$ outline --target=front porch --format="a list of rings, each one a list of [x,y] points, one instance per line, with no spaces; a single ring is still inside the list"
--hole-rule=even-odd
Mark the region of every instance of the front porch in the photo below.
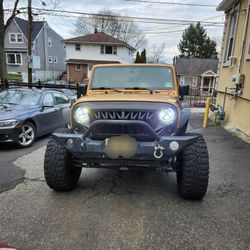
[[[217,74],[215,73],[211,70],[204,72],[201,76],[201,82],[200,91],[201,95],[208,94],[208,93],[212,95],[213,95],[215,90],[215,86]]]

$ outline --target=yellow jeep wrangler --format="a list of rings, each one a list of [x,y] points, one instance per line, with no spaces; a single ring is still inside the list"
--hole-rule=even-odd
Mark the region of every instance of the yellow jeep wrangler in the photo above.
[[[68,191],[74,189],[77,185],[82,168],[108,168],[125,170],[130,169],[142,169],[166,171],[174,171],[177,175],[177,185],[180,196],[184,198],[198,200],[202,199],[207,190],[209,166],[208,153],[205,141],[202,135],[186,133],[190,111],[182,107],[179,98],[188,92],[187,88],[178,87],[175,71],[173,65],[149,64],[139,64],[123,65],[115,64],[113,65],[98,65],[93,67],[85,95],[77,100],[73,105],[69,117],[69,128],[52,134],[47,146],[44,164],[45,179],[49,187],[58,191]]]

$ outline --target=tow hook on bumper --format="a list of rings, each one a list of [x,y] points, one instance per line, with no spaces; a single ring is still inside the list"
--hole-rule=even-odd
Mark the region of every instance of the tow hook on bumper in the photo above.
[[[163,151],[165,148],[159,145],[156,145],[154,148],[154,153],[153,154],[156,159],[161,159],[162,158],[164,153],[163,152]]]

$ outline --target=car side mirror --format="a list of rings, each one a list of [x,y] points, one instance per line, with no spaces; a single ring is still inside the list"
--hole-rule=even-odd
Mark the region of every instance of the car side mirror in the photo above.
[[[54,105],[48,102],[44,102],[43,104],[43,108],[50,108],[54,107]]]
[[[77,87],[77,98],[81,98],[79,97],[84,96],[86,95],[88,85],[86,84],[78,84]]]
[[[189,95],[189,85],[179,85],[179,93],[180,99],[181,101],[185,98],[183,97]]]

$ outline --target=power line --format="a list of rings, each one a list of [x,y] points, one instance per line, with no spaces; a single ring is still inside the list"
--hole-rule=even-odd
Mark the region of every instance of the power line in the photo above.
[[[188,24],[181,24],[177,25],[168,27],[154,28],[153,28],[149,30],[149,29],[145,30],[141,30],[144,32],[159,31],[163,31],[169,28],[177,28],[184,25],[190,25]],[[201,22],[204,21],[214,19],[222,18],[225,16],[220,16],[216,15],[218,16],[210,16],[202,19]],[[223,27],[224,27],[224,25],[220,26]],[[173,24],[169,24],[167,25],[171,25]],[[218,27],[220,27],[219,24]]]
[[[154,1],[142,0],[122,0],[125,1],[130,2],[147,3],[156,4],[173,5],[185,6],[200,7],[211,7],[215,8],[218,6],[214,5],[204,4],[186,3],[183,3],[169,2]]]
[[[173,19],[156,18],[146,17],[127,16],[123,16],[113,15],[113,17],[119,19],[117,20],[126,21],[133,19],[131,20],[136,21],[142,21],[146,23],[156,23],[166,23],[166,22],[175,24],[184,23],[188,24],[200,22],[204,24],[225,24],[222,22],[217,22],[205,21],[193,20]],[[46,12],[74,14],[79,15],[90,17],[90,16],[99,18],[102,17],[110,17],[110,15],[104,14],[89,13],[85,12],[71,11],[61,10],[53,9],[55,10],[49,9],[33,8],[34,10]]]

